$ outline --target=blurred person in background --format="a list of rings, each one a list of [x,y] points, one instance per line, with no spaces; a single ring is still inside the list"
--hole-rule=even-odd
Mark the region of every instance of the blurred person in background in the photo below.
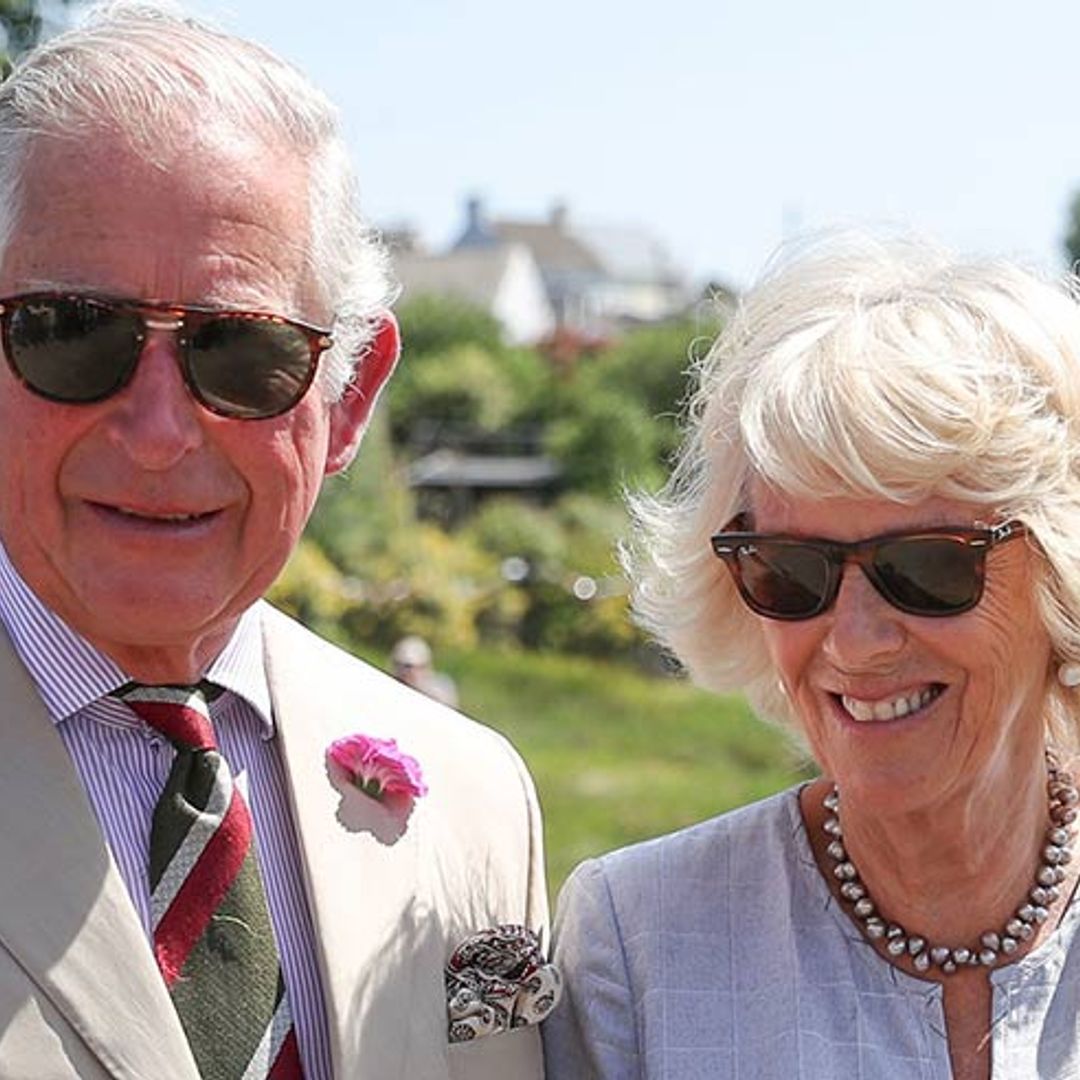
[[[398,640],[391,653],[393,674],[398,680],[443,704],[456,709],[458,705],[458,695],[456,685],[451,677],[434,669],[432,649],[422,637],[410,635]]]
[[[751,290],[699,369],[682,454],[663,493],[635,501],[636,537],[626,553],[637,616],[699,681],[720,692],[744,691],[760,714],[789,724],[820,766],[821,778],[672,835],[588,861],[574,871],[559,900],[555,940],[568,991],[544,1029],[552,1080],[732,1078],[923,1080],[1080,1077],[1080,905],[1075,904],[1076,760],[1080,696],[1080,310],[1072,293],[1005,262],[957,260],[926,244],[850,239],[801,251]]]
[[[399,349],[384,254],[354,208],[354,181],[333,106],[299,72],[259,47],[189,19],[163,3],[115,2],[28,55],[0,87],[0,841],[0,1076],[22,1080],[349,1078],[539,1077],[540,1045],[530,1002],[479,1016],[462,989],[486,991],[486,955],[533,949],[547,919],[538,810],[529,775],[506,741],[320,640],[260,600],[296,545],[324,478],[349,466]]]

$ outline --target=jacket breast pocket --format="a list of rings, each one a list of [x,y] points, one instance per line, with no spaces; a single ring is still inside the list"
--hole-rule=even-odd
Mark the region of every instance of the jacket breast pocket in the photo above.
[[[448,1046],[449,1074],[452,1080],[543,1080],[543,1056],[538,1025],[530,1025],[466,1042],[454,1043]]]

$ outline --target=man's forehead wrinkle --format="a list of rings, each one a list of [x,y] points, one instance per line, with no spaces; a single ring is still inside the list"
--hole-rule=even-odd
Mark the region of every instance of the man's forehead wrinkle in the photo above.
[[[56,291],[57,287],[123,299],[142,299],[274,313],[329,326],[335,313],[312,267],[308,166],[244,134],[202,138],[203,155],[173,158],[173,167],[166,175],[130,155],[122,140],[104,141],[78,154],[63,140],[44,140],[34,146],[29,164],[40,182],[31,185],[0,271],[2,292]]]
[[[12,289],[12,293],[67,293],[119,300],[140,300],[282,315],[316,323],[326,320],[323,313],[306,307],[297,288],[284,285],[277,287],[267,282],[240,283],[231,278],[208,280],[204,277],[197,288],[181,281],[176,288],[165,291],[156,286],[139,289],[116,289],[98,279],[89,279],[85,274],[65,273],[60,271],[50,277],[21,277]]]
[[[205,250],[198,259],[177,260],[169,248],[141,253],[141,257],[123,266],[114,259],[98,263],[74,258],[69,262],[52,262],[47,267],[21,261],[10,287],[14,292],[71,290],[125,297],[230,304],[257,302],[258,306],[280,310],[283,304],[295,304],[304,272],[304,254],[301,245],[291,244],[283,250],[281,244],[250,242],[257,235],[271,241],[280,233],[251,221],[247,238],[226,225],[220,236],[208,236]]]
[[[244,242],[237,247],[227,242],[219,242],[218,254],[224,259],[232,259],[239,263],[249,263],[256,280],[266,276],[268,270],[279,274],[283,280],[295,280],[300,277],[308,259],[308,245],[306,241],[306,231],[297,235],[295,229],[287,230],[282,222],[269,221],[265,215],[260,217],[246,214],[239,215],[220,218],[223,225],[236,227],[237,235],[244,237]],[[269,250],[279,256],[280,266],[271,266],[262,258],[257,259],[251,256],[251,252]]]
[[[283,259],[280,266],[274,258],[272,244],[253,247],[247,243],[236,246],[221,244],[207,252],[198,264],[165,265],[153,276],[160,282],[176,277],[178,296],[154,297],[158,299],[179,299],[216,306],[246,308],[296,316],[299,302],[300,263],[290,265],[291,259]]]

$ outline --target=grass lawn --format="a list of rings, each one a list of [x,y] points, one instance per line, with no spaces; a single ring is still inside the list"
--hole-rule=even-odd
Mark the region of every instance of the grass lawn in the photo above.
[[[571,868],[583,858],[686,825],[774,792],[812,774],[781,733],[755,720],[742,699],[716,697],[673,677],[651,677],[622,666],[553,654],[480,651],[439,656],[439,666],[457,679],[463,711],[506,734],[526,759],[537,783],[546,821],[548,876],[552,899]]]

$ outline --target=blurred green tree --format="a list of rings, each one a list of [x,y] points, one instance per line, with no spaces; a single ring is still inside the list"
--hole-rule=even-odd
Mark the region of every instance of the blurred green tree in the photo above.
[[[422,294],[402,305],[398,314],[402,329],[403,357],[387,394],[394,442],[399,445],[426,441],[437,428],[436,440],[445,439],[451,431],[482,436],[507,431],[545,417],[550,412],[554,374],[537,351],[504,345],[497,321],[485,311],[453,298]]]
[[[476,306],[455,298],[432,294],[420,294],[398,305],[397,312],[402,331],[403,351],[406,358],[420,357],[442,352],[459,345],[472,344],[493,352],[502,350],[501,328],[495,317]]]
[[[461,531],[478,547],[501,560],[516,558],[525,560],[524,573],[535,579],[559,579],[563,574],[565,561],[569,554],[565,533],[555,513],[546,508],[504,495],[486,502]]]
[[[401,533],[410,529],[415,523],[413,498],[401,470],[395,462],[391,445],[388,416],[381,408],[376,409],[356,460],[343,474],[326,478],[306,534],[346,576],[361,574],[377,559],[394,546]]]
[[[47,6],[48,16],[42,13],[43,5],[37,0],[0,0],[0,28],[2,39],[0,47],[0,80],[7,77],[16,58],[36,45],[39,41],[60,29],[66,20],[66,10],[77,0],[54,0]]]
[[[515,387],[498,353],[472,343],[461,343],[422,357],[404,358],[401,378],[388,393],[395,440],[404,443],[417,423],[428,420],[489,433],[506,428],[513,419],[516,408]]]
[[[689,389],[688,370],[708,349],[720,328],[719,311],[707,310],[703,314],[639,328],[618,341],[581,372],[579,393],[607,392],[619,395],[637,405],[656,426],[654,445],[658,464],[662,464],[674,450],[679,439],[678,418]]]
[[[403,633],[420,633],[442,647],[470,648],[479,642],[622,656],[639,647],[641,638],[626,616],[625,588],[613,551],[626,526],[621,489],[657,486],[678,436],[677,418],[688,388],[686,371],[711,343],[720,321],[707,315],[639,329],[561,373],[539,351],[504,345],[494,318],[458,300],[421,295],[400,308],[404,355],[358,460],[345,477],[331,478],[320,498],[302,556],[295,559],[276,591],[279,602],[347,638],[387,648]],[[544,505],[509,496],[481,502],[475,513],[450,533],[418,518],[405,477],[403,446],[413,455],[464,441],[506,452],[512,442],[531,453],[542,447],[563,467],[563,495]]]
[[[660,481],[661,422],[651,417],[634,397],[600,385],[584,389],[574,389],[566,395],[564,413],[547,428],[546,449],[561,464],[565,483],[568,488],[617,499],[624,487],[655,487]]]
[[[1064,251],[1068,260],[1069,269],[1075,272],[1080,271],[1080,191],[1078,191],[1071,201],[1068,212],[1067,230],[1063,243]]]
[[[486,640],[515,641],[532,649],[549,649],[601,655],[625,655],[640,643],[640,635],[627,618],[623,583],[614,556],[615,543],[626,527],[625,513],[617,503],[576,492],[562,497],[553,506],[541,508],[510,497],[493,500],[484,505],[457,536],[499,559],[504,573],[509,560],[520,560],[521,578],[505,585],[499,595],[516,599],[514,606],[504,602],[498,610],[491,604],[477,611],[479,634]]]

